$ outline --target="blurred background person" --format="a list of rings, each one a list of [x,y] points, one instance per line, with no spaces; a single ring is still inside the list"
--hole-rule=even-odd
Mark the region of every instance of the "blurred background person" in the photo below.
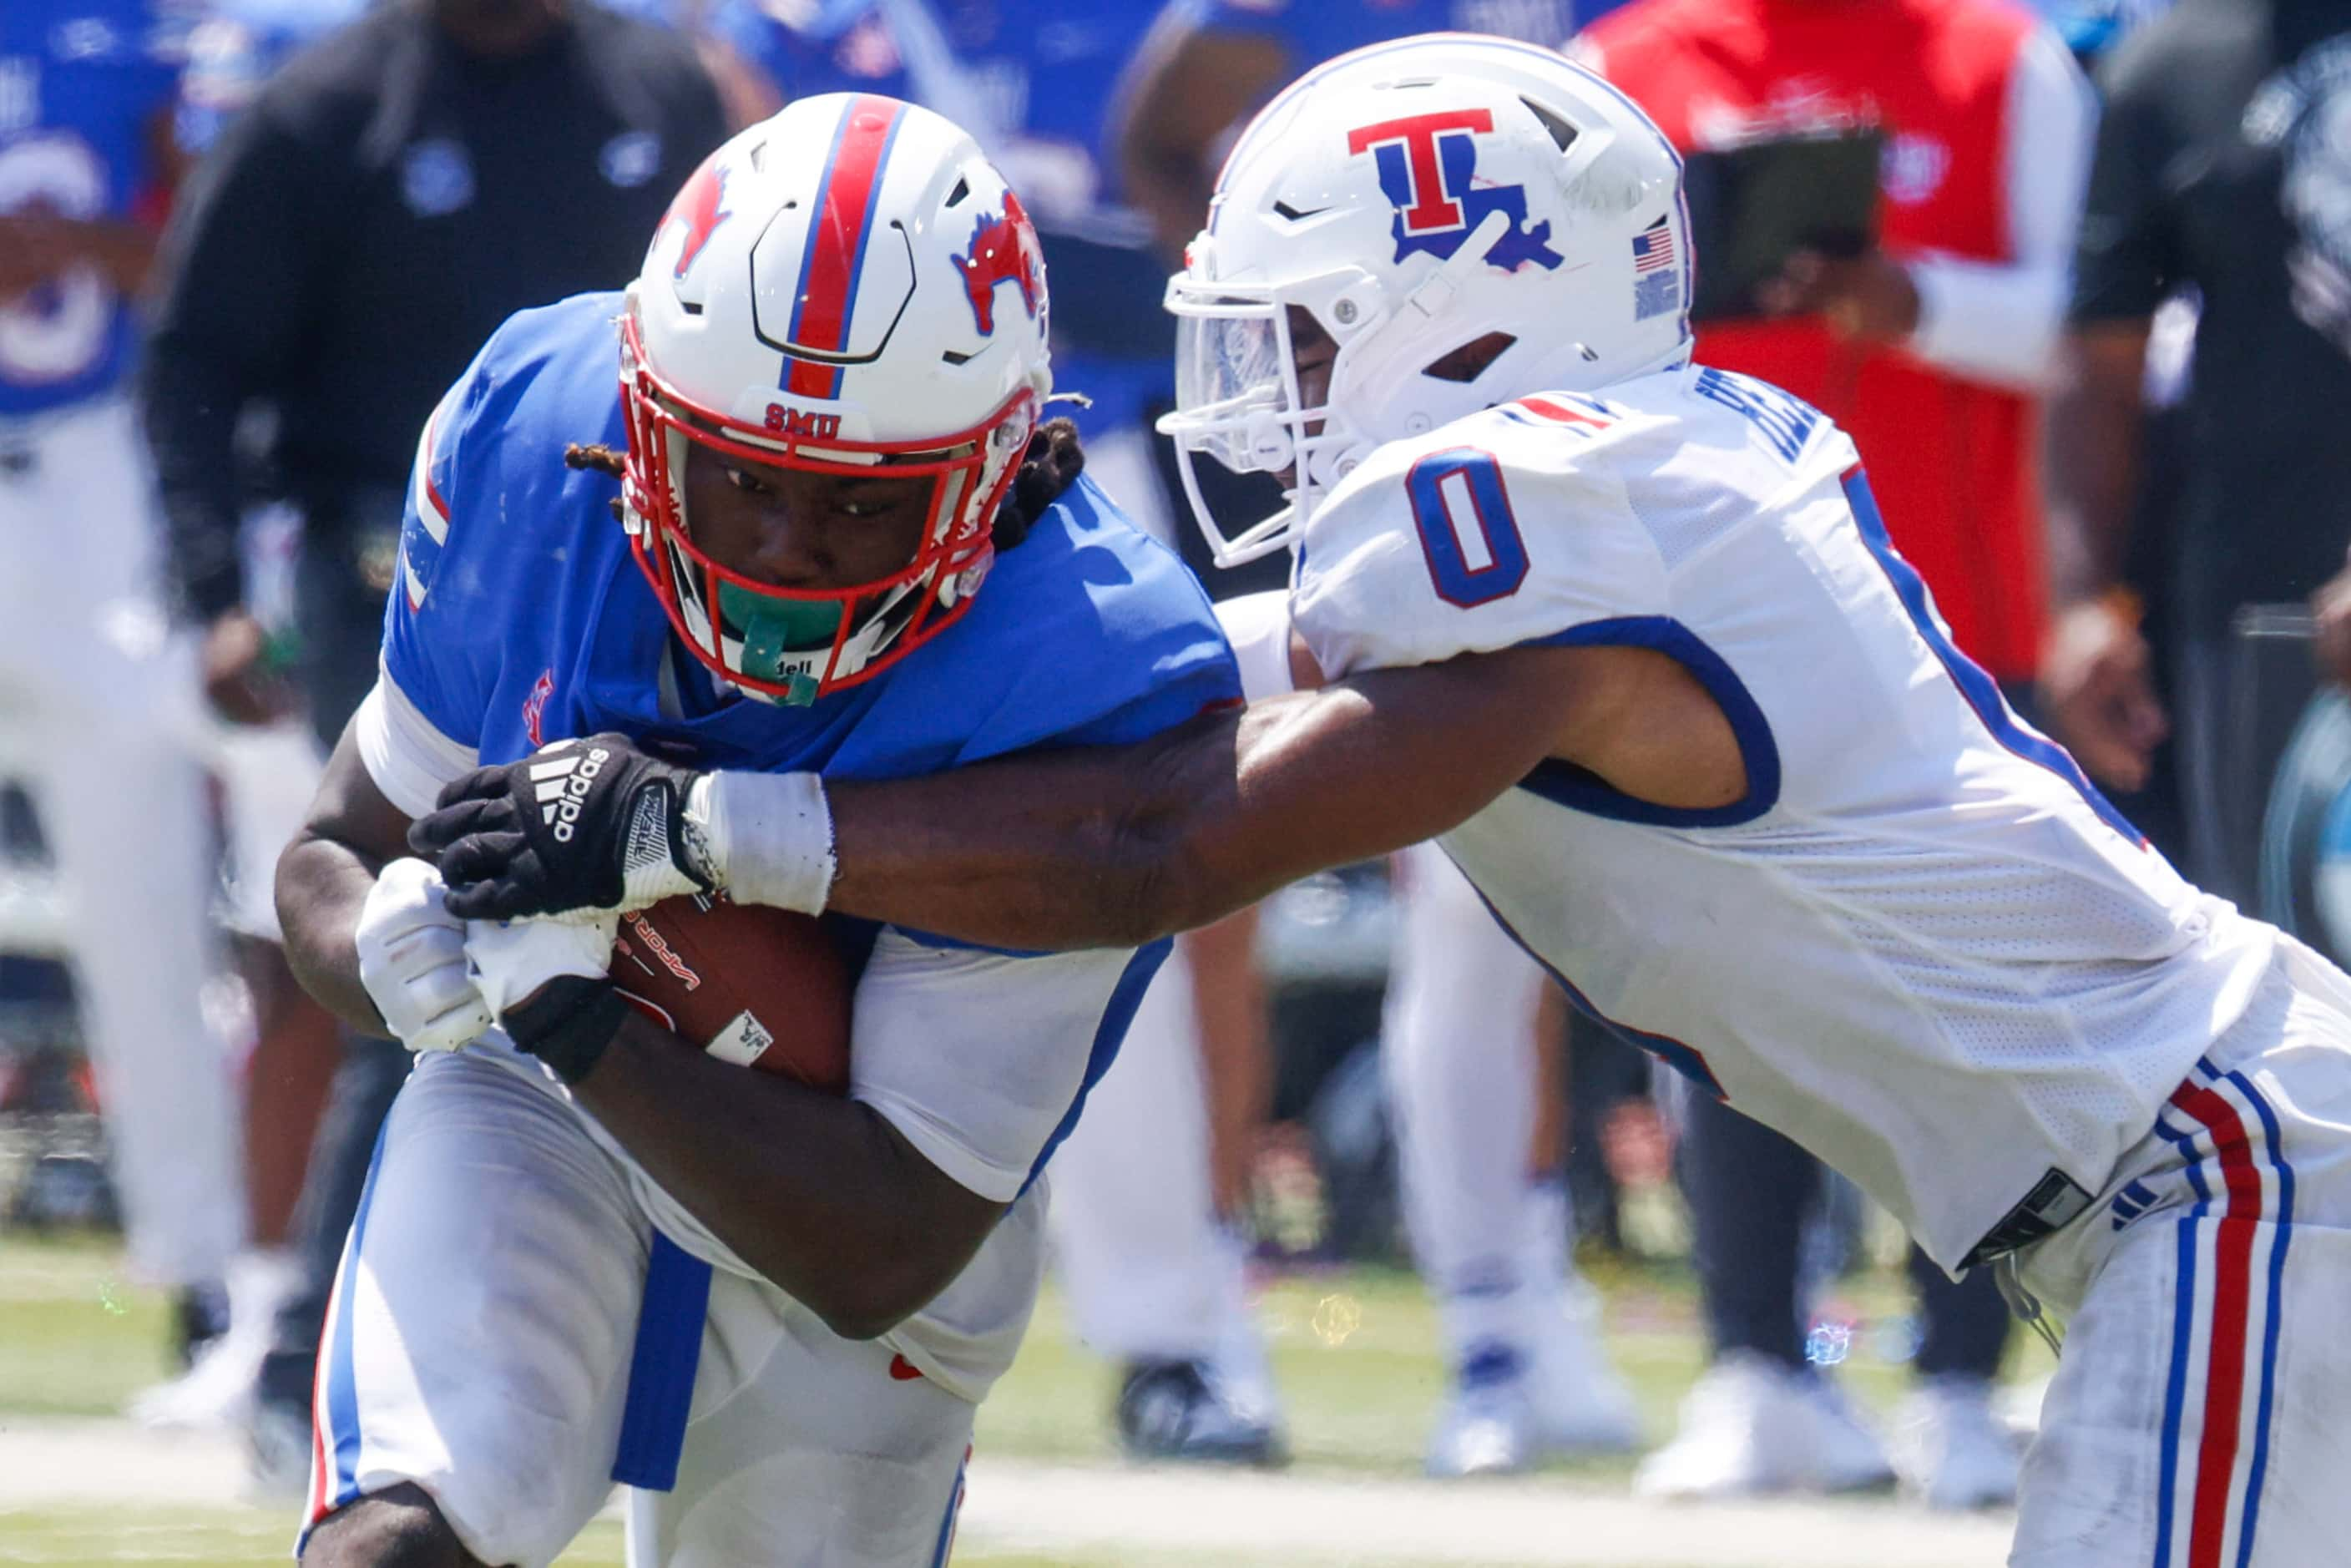
[[[1799,252],[1760,295],[1765,316],[1702,327],[1695,357],[1782,386],[1836,418],[1865,454],[1896,545],[1926,579],[1960,650],[2018,696],[2037,670],[2042,625],[2042,528],[2033,445],[2038,395],[2052,371],[2095,114],[2087,88],[2059,35],[2006,0],[1636,0],[1580,37],[1581,54],[1645,106],[1679,149],[1702,153],[1777,139],[1874,131],[1881,140],[1875,244],[1857,256]],[[1681,1434],[1644,1464],[1635,1486],[1647,1495],[1704,1497],[1792,1489],[1837,1490],[1883,1482],[1890,1458],[1806,1360],[1798,1272],[1803,1218],[1821,1186],[1818,1165],[1792,1144],[1678,1083],[1683,1173],[1714,1363],[1685,1404]],[[1962,1508],[2013,1499],[2018,1459],[1991,1406],[2008,1317],[1987,1270],[1955,1285],[1911,1249],[1926,1330],[1915,1364],[1918,1387],[1896,1416],[1891,1469],[1928,1503]]]
[[[1127,106],[1119,142],[1120,163],[1134,203],[1148,217],[1165,255],[1174,259],[1202,225],[1223,152],[1248,118],[1281,89],[1315,65],[1358,47],[1426,32],[1447,30],[1490,33],[1553,47],[1625,0],[1172,0],[1169,27],[1156,57],[1145,61]]]
[[[170,636],[158,592],[159,537],[153,483],[126,388],[141,337],[137,313],[174,172],[169,129],[184,29],[162,0],[13,0],[0,11],[0,775],[28,784],[61,891],[67,939],[133,1269],[181,1291],[185,1333],[195,1335],[194,1291],[219,1281],[244,1233],[231,1064],[200,1003],[210,962],[205,921],[213,866],[197,752],[200,725],[188,647]]]
[[[1382,1061],[1413,1257],[1436,1299],[1450,1378],[1426,1447],[1426,1469],[1441,1478],[1523,1470],[1551,1453],[1625,1450],[1639,1439],[1632,1396],[1601,1353],[1567,1250],[1570,1223],[1562,1176],[1558,1017],[1541,1018],[1545,984],[1540,968],[1510,942],[1439,852],[1399,857],[1397,932],[1382,1026]],[[1215,0],[1175,5],[1136,70],[1118,127],[1120,164],[1163,259],[1172,261],[1206,223],[1220,153],[1249,116],[1295,77],[1336,54],[1437,27],[1489,31],[1552,47],[1603,5],[1554,0],[1301,4]],[[1287,557],[1221,563],[1187,525],[1179,544],[1217,597],[1280,586],[1287,580]],[[1211,510],[1254,517],[1274,510],[1260,476],[1232,476],[1209,465],[1202,487]]]
[[[204,688],[231,723],[265,724],[302,707],[321,743],[331,746],[372,680],[384,598],[392,588],[404,493],[424,419],[488,333],[510,312],[628,278],[673,193],[726,131],[717,92],[688,44],[651,26],[570,0],[392,0],[297,55],[224,129],[193,179],[167,239],[168,280],[141,391],[142,414],[162,484],[179,610],[203,637]],[[308,1466],[310,1387],[324,1304],[382,1114],[409,1065],[396,1042],[348,1039],[295,1220],[305,1282],[280,1312],[252,1421],[256,1465],[265,1483],[298,1485]],[[292,637],[273,639],[253,612],[241,552],[240,423],[255,410],[268,416],[259,449],[271,488],[301,519]]]
[[[301,1268],[289,1239],[314,1138],[341,1048],[337,1024],[295,981],[280,950],[272,890],[276,857],[302,820],[324,757],[306,720],[292,713],[266,725],[230,724],[214,715],[206,727],[223,850],[222,889],[214,911],[250,1004],[250,1043],[245,1063],[242,1150],[249,1228],[246,1249],[229,1265],[219,1301],[226,1319],[182,1375],[137,1394],[128,1412],[145,1426],[172,1428],[237,1427],[248,1415],[277,1312],[301,1285]],[[172,122],[172,158],[183,170],[208,150],[228,118],[249,103],[267,72],[297,48],[360,15],[366,0],[211,0],[189,33]],[[252,440],[238,444],[248,504],[240,541],[257,619],[272,636],[291,636],[291,573],[298,549],[298,519],[269,498]]]
[[[1437,1304],[1440,1345],[1452,1376],[1426,1446],[1425,1469],[1439,1478],[1520,1471],[1550,1455],[1631,1451],[1642,1436],[1631,1392],[1599,1345],[1596,1300],[1567,1253],[1573,1228],[1564,1177],[1564,1009],[1543,970],[1496,922],[1467,878],[1436,844],[1420,844],[1395,858],[1398,914],[1382,1023],[1382,1062],[1397,1145],[1397,1177],[1414,1260]]]
[[[2168,14],[2121,45],[2101,68],[2106,101],[2077,253],[2060,382],[2047,413],[2052,623],[2041,686],[2047,721],[2096,779],[2129,789],[2149,778],[2158,741],[2171,734],[2184,822],[2184,871],[2202,885],[2243,903],[2254,894],[2253,839],[2264,779],[2257,729],[2262,693],[2241,689],[2231,659],[2231,625],[2241,606],[2304,600],[2341,569],[2351,529],[2351,456],[2333,425],[2351,390],[2351,176],[2343,127],[2351,116],[2351,5],[2330,0],[2182,0]],[[2146,388],[2167,305],[2186,294],[2195,300],[2192,359],[2180,401],[2177,450],[2151,439]],[[2141,622],[2150,572],[2169,612],[2172,648],[2161,672]],[[2168,536],[2146,538],[2148,488],[2177,488]]]

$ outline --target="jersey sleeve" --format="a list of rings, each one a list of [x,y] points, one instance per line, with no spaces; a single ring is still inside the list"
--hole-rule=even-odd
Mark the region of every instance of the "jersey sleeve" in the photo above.
[[[1609,416],[1555,400],[1530,399],[1440,433],[1438,439],[1383,449],[1317,508],[1308,523],[1291,603],[1292,622],[1324,674],[1335,679],[1366,669],[1419,664],[1531,643],[1566,640],[1581,628],[1667,613],[1666,570],[1650,533],[1635,517],[1622,481],[1594,453],[1609,438]]]
[[[1245,700],[1253,701],[1288,694],[1295,689],[1290,661],[1291,623],[1288,593],[1280,591],[1266,591],[1223,600],[1214,609],[1231,648]]]
[[[860,981],[852,1007],[852,1097],[871,1105],[945,1175],[985,1198],[1008,1203],[1017,1197],[1075,1121],[1086,1090],[1107,1069],[1169,944],[1163,940],[1139,950],[1094,950],[1029,956],[931,946],[884,929]]]
[[[406,497],[395,590],[388,598],[382,653],[383,674],[442,734],[464,746],[477,746],[488,674],[478,653],[479,618],[450,612],[450,593],[434,594],[444,575],[462,575],[465,549],[482,543],[465,524],[472,497],[460,464],[469,455],[468,424],[485,377],[471,371],[436,406],[421,434]]]
[[[434,594],[446,573],[465,571],[465,501],[472,488],[461,480],[460,459],[485,377],[476,369],[451,389],[434,409],[420,436],[406,497],[395,582],[387,602],[378,685],[355,718],[355,739],[371,776],[389,801],[414,817],[431,810],[442,784],[476,764],[483,718],[496,667],[483,640],[493,633],[482,616],[450,612],[449,593]]]

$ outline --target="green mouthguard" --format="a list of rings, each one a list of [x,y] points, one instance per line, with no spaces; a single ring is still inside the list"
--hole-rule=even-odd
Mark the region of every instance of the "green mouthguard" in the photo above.
[[[747,676],[787,685],[786,704],[803,706],[814,702],[819,681],[805,672],[782,668],[789,655],[830,649],[839,632],[846,607],[839,603],[799,603],[784,601],[723,581],[718,585],[718,605],[723,623],[741,639],[740,668]]]

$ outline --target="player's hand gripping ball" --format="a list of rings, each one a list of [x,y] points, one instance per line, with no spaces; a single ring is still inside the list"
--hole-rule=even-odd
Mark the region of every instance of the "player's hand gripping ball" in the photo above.
[[[413,853],[434,862],[449,889],[448,909],[464,919],[499,920],[643,909],[673,895],[709,890],[716,883],[698,862],[684,811],[695,772],[648,755],[622,735],[610,733],[551,743],[518,761],[476,769],[444,787],[435,810],[411,825],[409,841]]]
[[[622,918],[611,958],[611,977],[624,997],[656,1021],[717,1058],[792,1077],[820,1091],[843,1094],[849,1087],[852,986],[846,965],[827,932],[815,918],[761,905],[734,904],[720,894],[677,896]]]
[[[718,894],[677,897],[626,916],[605,915],[593,921],[475,921],[467,924],[465,954],[475,987],[517,1048],[537,1057],[566,1083],[578,1083],[595,1069],[632,1007],[663,1028],[722,1061],[787,1075],[824,1092],[845,1093],[849,1085],[852,984],[847,966],[828,934],[814,918],[759,905],[736,904]]]

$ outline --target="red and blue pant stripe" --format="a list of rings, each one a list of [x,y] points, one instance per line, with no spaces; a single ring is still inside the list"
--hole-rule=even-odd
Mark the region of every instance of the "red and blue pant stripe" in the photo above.
[[[2246,1076],[2199,1061],[2195,1073],[2174,1092],[2155,1130],[2179,1150],[2195,1202],[2177,1222],[2174,1328],[2165,1386],[2154,1568],[2248,1568],[2253,1561],[2274,1410],[2285,1264],[2292,1239],[2294,1184],[2275,1112]]]

